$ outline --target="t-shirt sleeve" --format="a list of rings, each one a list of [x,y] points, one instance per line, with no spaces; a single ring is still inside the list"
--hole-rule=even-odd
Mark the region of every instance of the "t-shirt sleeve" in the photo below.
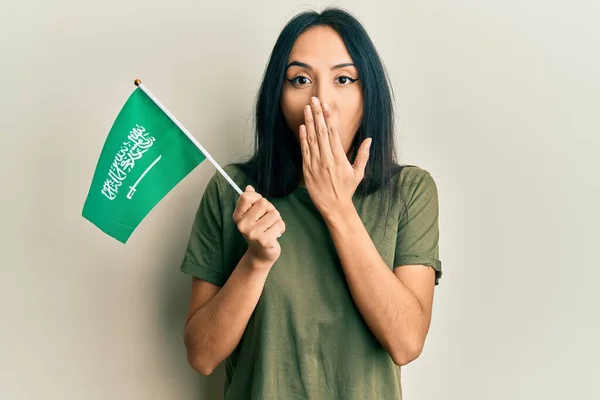
[[[209,182],[202,198],[193,223],[191,233],[180,269],[183,272],[216,285],[223,286],[227,279],[224,269],[223,222],[223,213],[218,176],[215,174]]]
[[[402,191],[406,206],[402,203],[402,209],[399,220],[394,261],[394,266],[411,265],[421,264],[433,267],[435,271],[435,282],[437,286],[442,275],[441,262],[439,256],[439,216],[438,193],[436,184],[429,172],[418,168],[411,168],[408,174],[407,180],[403,185]]]

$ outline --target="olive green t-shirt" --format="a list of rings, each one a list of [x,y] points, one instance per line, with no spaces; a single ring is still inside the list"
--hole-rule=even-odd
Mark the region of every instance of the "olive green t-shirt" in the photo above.
[[[307,189],[300,186],[296,191],[284,198],[270,200],[279,211],[286,224],[286,231],[280,239],[281,255],[269,273],[261,296],[238,346],[225,362],[226,373],[224,400],[397,400],[402,398],[400,369],[373,335],[354,303],[330,234],[322,217],[312,202]],[[393,181],[399,191],[388,191],[381,205],[382,191],[363,197],[355,195],[353,201],[362,221],[381,256],[390,269],[406,264],[424,264],[436,269],[436,285],[442,274],[438,248],[438,197],[436,185],[430,174],[419,167],[405,166]],[[191,235],[181,268],[183,272],[220,286],[224,284],[247,249],[247,245],[232,218],[238,196],[221,175],[216,173],[207,186],[194,222]],[[250,183],[238,167],[228,166],[226,171],[242,189]]]

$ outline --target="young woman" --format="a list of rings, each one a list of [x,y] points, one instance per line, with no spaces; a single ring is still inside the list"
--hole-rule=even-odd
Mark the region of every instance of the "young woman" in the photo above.
[[[218,173],[211,179],[203,195],[181,269],[194,277],[184,337],[189,363],[206,376],[225,359],[226,379],[223,397],[227,400],[284,400],[309,399],[372,400],[401,399],[400,368],[420,355],[430,324],[434,288],[442,274],[438,251],[438,192],[430,173],[418,167],[395,164],[393,108],[390,86],[375,48],[361,24],[347,12],[329,8],[321,13],[305,12],[292,19],[281,32],[268,63],[257,100],[255,154],[247,163],[227,166],[226,170],[245,191],[239,198]]]

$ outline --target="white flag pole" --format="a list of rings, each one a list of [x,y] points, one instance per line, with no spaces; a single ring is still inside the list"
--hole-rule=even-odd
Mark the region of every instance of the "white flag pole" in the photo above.
[[[133,83],[142,90],[176,125],[192,142],[204,155],[215,167],[240,196],[243,192],[239,187],[204,148],[188,131],[175,117],[142,83],[138,78]]]

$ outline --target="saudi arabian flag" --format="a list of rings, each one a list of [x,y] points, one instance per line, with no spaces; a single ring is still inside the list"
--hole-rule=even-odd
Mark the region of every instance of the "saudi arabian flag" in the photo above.
[[[161,199],[198,165],[205,160],[205,156],[193,142],[145,91],[138,86],[131,95],[116,118],[103,147],[83,209],[82,216],[110,236],[125,244],[133,231]]]

